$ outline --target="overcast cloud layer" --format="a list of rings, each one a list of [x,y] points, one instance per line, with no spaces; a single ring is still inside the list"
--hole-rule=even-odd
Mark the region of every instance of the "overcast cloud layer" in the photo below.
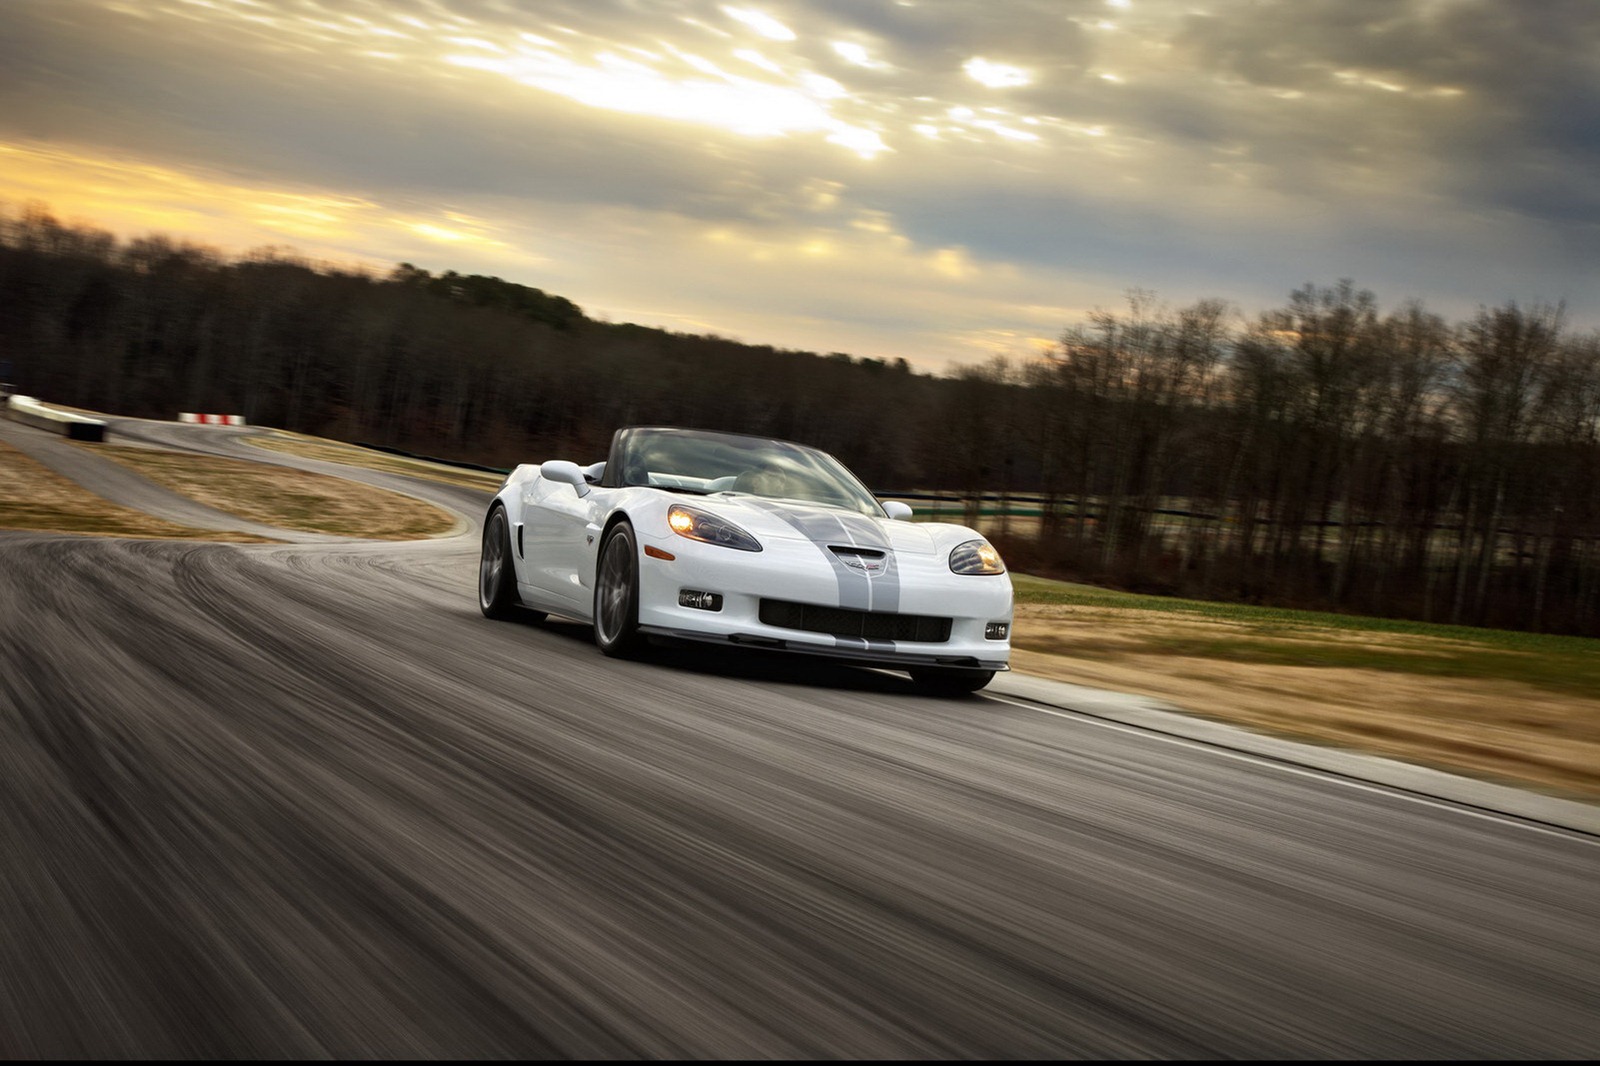
[[[1118,306],[1126,289],[1140,286],[1175,304],[1217,295],[1250,312],[1279,304],[1296,285],[1351,277],[1392,306],[1411,297],[1456,318],[1483,304],[1565,300],[1580,326],[1600,318],[1600,3],[1589,0],[713,0],[5,0],[0,5],[0,199],[44,199],[62,215],[132,234],[158,229],[238,252],[259,244],[289,244],[314,257],[496,274],[569,297],[593,314],[783,346],[910,359],[926,369],[994,354],[1027,355],[1093,306]]]

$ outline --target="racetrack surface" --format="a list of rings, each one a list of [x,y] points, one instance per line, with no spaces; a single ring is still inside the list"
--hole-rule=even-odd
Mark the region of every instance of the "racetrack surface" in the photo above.
[[[480,493],[251,450],[231,430],[150,424],[123,427],[153,439],[399,486],[462,513],[473,530],[433,541],[242,546],[0,533],[0,1056],[1352,1057],[1596,1057],[1600,1042],[1600,845],[1595,838],[1416,798],[1261,759],[982,697],[929,699],[896,674],[747,655],[675,651],[636,664],[603,659],[583,626],[485,621],[474,603]]]

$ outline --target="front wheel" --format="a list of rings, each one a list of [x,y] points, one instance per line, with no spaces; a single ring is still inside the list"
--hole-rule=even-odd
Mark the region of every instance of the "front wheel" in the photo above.
[[[909,671],[912,680],[921,688],[931,693],[941,695],[956,695],[975,692],[985,687],[993,678],[995,671],[989,670],[962,668],[914,668]]]
[[[638,554],[630,524],[624,521],[615,526],[607,536],[601,548],[594,593],[594,628],[596,644],[605,655],[612,657],[629,657],[637,653],[642,643],[642,636],[638,630]]]
[[[504,620],[514,615],[519,604],[512,561],[508,521],[504,509],[497,505],[485,521],[480,561],[479,600],[481,611],[486,617],[497,620]]]

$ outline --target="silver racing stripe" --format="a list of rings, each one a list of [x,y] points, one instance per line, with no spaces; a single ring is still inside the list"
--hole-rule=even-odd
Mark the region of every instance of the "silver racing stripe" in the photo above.
[[[900,582],[897,557],[881,530],[871,519],[859,514],[844,513],[835,515],[853,546],[883,551],[883,569],[869,578],[869,610],[896,613],[899,609]],[[839,558],[829,550],[828,555]]]
[[[819,510],[799,510],[758,499],[744,501],[778,518],[798,531],[817,547],[834,571],[838,585],[838,605],[844,608],[867,611],[898,612],[900,583],[896,557],[891,547],[875,524],[867,516]],[[884,551],[882,571],[874,576],[850,566],[829,547],[838,544]],[[862,642],[865,646],[881,642]]]
[[[871,579],[864,572],[848,567],[827,545],[846,541],[845,528],[836,515],[820,511],[794,511],[763,500],[748,500],[750,504],[778,518],[798,531],[817,547],[835,573],[838,589],[838,606],[859,610],[870,610],[872,599]]]
[[[871,639],[849,636],[834,636],[835,646],[849,649],[891,654],[898,650],[895,640]]]

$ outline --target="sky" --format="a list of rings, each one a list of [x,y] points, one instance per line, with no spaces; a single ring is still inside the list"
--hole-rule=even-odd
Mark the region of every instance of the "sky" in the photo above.
[[[1291,289],[1351,278],[1391,310],[1414,298],[1453,321],[1506,301],[1564,303],[1575,327],[1600,324],[1600,0],[463,0],[0,0],[0,207],[44,201],[58,217],[131,236],[158,231],[239,254],[264,245],[289,246],[317,262],[492,274],[569,298],[593,316],[789,348],[906,360],[926,372],[1000,356],[1029,358],[1095,309],[1118,309],[1133,288],[1174,307],[1217,296],[1248,316],[1284,304]]]

